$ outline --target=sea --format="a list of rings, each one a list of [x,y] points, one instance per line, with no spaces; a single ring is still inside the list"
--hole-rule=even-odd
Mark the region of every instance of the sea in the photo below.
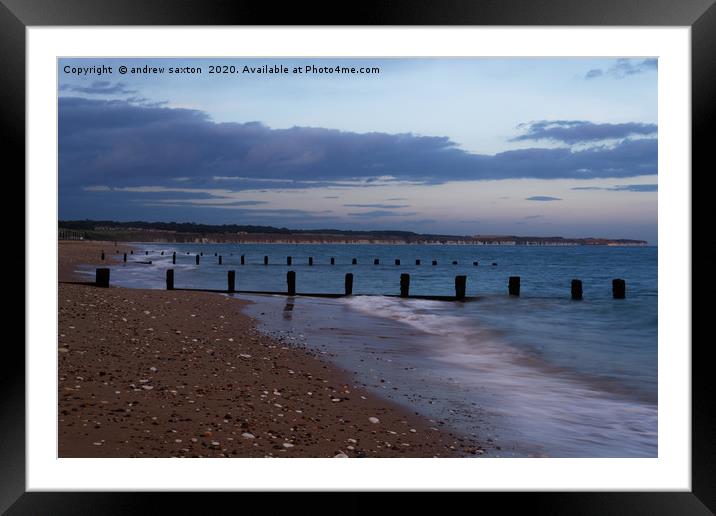
[[[656,247],[451,245],[289,244],[135,244],[127,263],[111,264],[111,284],[134,288],[165,288],[165,270],[174,268],[176,288],[226,289],[228,269],[236,271],[236,290],[287,292],[287,271],[295,271],[297,296],[235,293],[238,298],[254,301],[244,311],[259,320],[259,330],[319,353],[353,375],[355,382],[432,420],[435,424],[477,439],[490,457],[657,457],[658,284]],[[409,273],[411,296],[453,296],[456,275],[467,276],[467,301],[400,298],[400,274]],[[343,293],[345,273],[353,273],[353,296],[336,298],[304,296],[300,293]],[[616,277],[626,281],[626,299],[612,299],[612,282]],[[570,285],[573,278],[582,280],[583,300],[571,300]],[[521,277],[520,297],[507,295],[509,276]],[[84,267],[89,278],[95,267]],[[197,267],[195,255],[203,253]]]

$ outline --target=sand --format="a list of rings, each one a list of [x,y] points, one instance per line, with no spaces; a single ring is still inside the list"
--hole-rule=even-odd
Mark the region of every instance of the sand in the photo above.
[[[121,261],[125,252],[129,254],[132,250],[130,246],[122,244],[110,242],[68,241],[61,241],[59,244],[58,263],[58,279],[60,282],[67,281],[87,281],[87,277],[81,277],[75,271],[76,267],[82,264],[101,265],[108,266],[114,261]],[[105,253],[105,261],[101,261],[101,254],[103,250]]]
[[[480,445],[445,429],[444,422],[433,422],[352,384],[350,372],[338,369],[325,358],[265,336],[256,330],[256,321],[240,312],[246,301],[210,293],[113,288],[103,289],[81,284],[59,284],[59,415],[59,457],[449,457],[481,455]],[[62,242],[60,246],[60,281],[77,279],[72,273],[77,263],[98,263],[102,245],[111,261],[112,243]]]

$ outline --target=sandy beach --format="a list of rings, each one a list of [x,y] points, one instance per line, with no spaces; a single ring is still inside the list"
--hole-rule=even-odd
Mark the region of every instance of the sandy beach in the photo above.
[[[82,281],[73,272],[78,264],[100,264],[100,253],[103,248],[109,261],[118,259],[131,248],[107,242],[59,242],[59,414],[59,457],[457,457],[483,454],[479,445],[444,429],[443,422],[431,421],[352,384],[350,371],[341,371],[324,357],[258,333],[255,320],[240,312],[246,301],[210,293],[114,288],[105,289],[61,282]]]

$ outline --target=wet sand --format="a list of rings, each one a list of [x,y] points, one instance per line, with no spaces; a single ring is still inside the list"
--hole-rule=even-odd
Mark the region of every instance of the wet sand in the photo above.
[[[212,293],[105,288],[77,284],[59,284],[59,457],[441,457],[482,455],[479,445],[441,428],[438,424],[353,385],[351,375],[328,362],[324,357],[258,333],[255,320],[240,312],[247,302]],[[121,256],[125,248],[108,243],[84,242],[60,242],[60,281],[79,280],[72,272],[78,264],[101,263],[99,256],[103,248],[109,261]]]

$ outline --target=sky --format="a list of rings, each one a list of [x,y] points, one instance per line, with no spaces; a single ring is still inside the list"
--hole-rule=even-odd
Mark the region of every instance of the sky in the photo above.
[[[650,58],[614,59],[581,58],[259,59],[59,59],[58,68],[59,219],[134,220],[268,225],[298,229],[389,229],[458,235],[493,234],[529,236],[632,238],[657,243],[657,60]]]

